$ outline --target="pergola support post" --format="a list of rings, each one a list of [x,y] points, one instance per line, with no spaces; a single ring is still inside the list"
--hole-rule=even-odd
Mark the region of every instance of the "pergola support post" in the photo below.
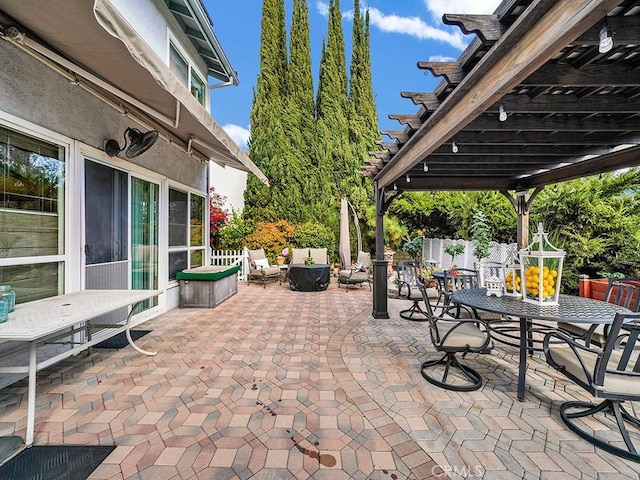
[[[528,190],[518,191],[513,195],[507,191],[501,191],[500,193],[510,200],[518,216],[517,223],[517,243],[519,248],[523,248],[527,246],[529,237],[529,216],[531,204],[536,196],[541,192],[544,187],[537,187],[531,193]]]
[[[378,182],[375,182],[376,227],[375,232],[375,237],[376,257],[373,263],[373,309],[372,316],[376,319],[389,319],[388,309],[387,286],[387,266],[388,262],[384,259],[384,215],[387,206],[384,201],[385,189],[379,187]]]

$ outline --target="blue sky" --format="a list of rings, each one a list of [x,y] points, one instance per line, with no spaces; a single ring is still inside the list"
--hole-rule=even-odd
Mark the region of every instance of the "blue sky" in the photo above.
[[[381,130],[397,130],[403,128],[397,121],[388,119],[388,114],[412,114],[417,112],[419,107],[414,105],[411,100],[400,97],[400,91],[431,92],[440,80],[416,68],[417,61],[444,61],[456,59],[474,36],[464,36],[459,29],[444,25],[441,20],[443,13],[493,13],[500,0],[367,0],[361,0],[361,6],[369,9],[371,21],[371,63],[373,87]],[[213,22],[215,32],[233,67],[237,71],[240,85],[211,90],[212,116],[241,147],[245,148],[249,136],[252,95],[258,77],[262,0],[203,0]],[[313,74],[316,89],[322,41],[326,37],[328,0],[308,0]],[[350,61],[353,0],[340,0],[344,29],[347,69]],[[292,7],[292,0],[285,0],[288,32]]]

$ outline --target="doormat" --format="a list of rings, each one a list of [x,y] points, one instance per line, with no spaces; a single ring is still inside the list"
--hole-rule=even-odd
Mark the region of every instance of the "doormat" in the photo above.
[[[94,344],[94,348],[118,349],[123,348],[129,345],[126,336],[125,331],[118,334],[95,345]],[[131,337],[134,342],[138,339],[152,331],[150,330],[130,330]]]
[[[0,479],[7,480],[42,479],[71,480],[85,480],[106,458],[115,448],[115,446],[68,446],[33,446],[24,450],[16,456],[0,467]]]

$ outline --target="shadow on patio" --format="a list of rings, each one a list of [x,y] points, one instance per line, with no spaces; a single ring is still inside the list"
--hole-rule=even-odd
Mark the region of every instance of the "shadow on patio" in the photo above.
[[[584,398],[580,390],[551,370],[538,355],[530,360],[526,401],[516,401],[517,351],[499,345],[490,355],[466,357],[478,367],[486,382],[480,391],[465,393],[445,391],[426,383],[418,370],[430,349],[426,325],[399,319],[398,311],[406,306],[401,300],[389,300],[390,321],[371,318],[371,292],[366,288],[338,289],[334,279],[326,292],[296,293],[283,286],[240,285],[238,294],[215,309],[176,309],[143,325],[154,330],[137,342],[141,347],[158,351],[156,358],[139,355],[130,346],[120,350],[93,350],[90,355],[67,360],[39,374],[35,445],[60,444],[114,445],[118,446],[90,479],[285,479],[290,478],[420,480],[448,473],[451,478],[531,479],[542,478],[638,478],[637,465],[596,449],[567,429],[558,417],[558,405],[565,399]],[[24,435],[26,420],[26,383],[22,382],[0,391],[0,435]]]

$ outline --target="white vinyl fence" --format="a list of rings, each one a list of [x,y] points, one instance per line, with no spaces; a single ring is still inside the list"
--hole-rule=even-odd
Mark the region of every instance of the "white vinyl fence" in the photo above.
[[[474,254],[474,247],[473,242],[460,239],[456,240],[450,239],[437,239],[425,238],[423,244],[423,258],[425,262],[430,262],[439,268],[448,269],[452,266],[451,256],[443,251],[446,245],[453,245],[460,244],[464,246],[464,252],[455,258],[453,263],[460,268],[475,269],[480,271],[480,276],[481,284],[484,284],[484,278],[495,273],[494,269],[488,274],[489,266],[498,266],[505,261],[511,263],[510,259],[517,258],[518,253],[517,244],[507,244],[494,242],[490,242],[489,251],[489,257],[484,259],[480,262]]]
[[[249,271],[248,249],[245,248],[237,250],[212,250],[211,264],[217,266],[231,266],[240,265],[241,268],[238,272],[238,281],[246,281]]]

